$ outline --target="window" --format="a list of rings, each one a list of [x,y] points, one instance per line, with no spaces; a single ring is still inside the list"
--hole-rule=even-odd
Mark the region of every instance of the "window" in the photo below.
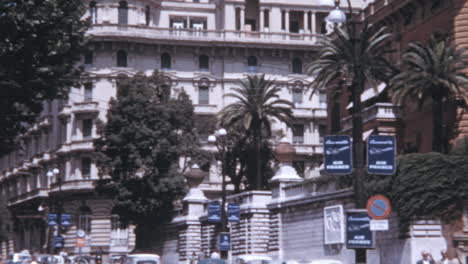
[[[163,53],[161,56],[161,68],[164,69],[171,69],[171,56],[167,53]]]
[[[324,137],[326,133],[327,132],[326,127],[324,124],[320,124],[318,125],[319,141],[321,143],[323,143]]]
[[[295,126],[294,124],[292,129],[293,135],[293,144],[303,144],[304,142],[304,125],[302,124],[296,124]]]
[[[115,213],[115,209],[112,210],[111,221],[111,240],[110,242],[111,246],[128,246],[128,229],[124,229],[122,228],[119,216]]]
[[[50,136],[48,131],[45,131],[43,135],[44,139],[44,149],[46,152],[49,151],[50,148],[49,143],[49,138]]]
[[[126,1],[121,1],[119,2],[118,15],[118,24],[119,24],[123,25],[128,24],[128,5]]]
[[[123,50],[119,50],[117,53],[117,67],[127,67],[127,53]]]
[[[149,26],[150,22],[150,17],[151,11],[149,6],[146,6],[145,11],[145,22],[146,26]]]
[[[78,211],[77,228],[85,231],[88,235],[91,233],[91,229],[92,225],[91,224],[91,220],[92,212],[90,208],[86,206],[82,206]]]
[[[83,179],[87,179],[91,177],[91,167],[92,161],[91,163],[91,158],[87,157],[85,157],[81,159],[81,175]]]
[[[93,97],[93,84],[91,83],[85,83],[84,88],[84,100],[85,102],[89,102],[92,101]]]
[[[269,10],[264,10],[264,28],[269,28]]]
[[[97,22],[97,10],[96,3],[95,1],[91,1],[89,5],[90,16],[91,22],[92,24],[96,24]]]
[[[67,141],[67,122],[65,120],[61,120],[60,123],[60,140],[59,144],[63,143]]]
[[[83,120],[82,121],[82,129],[83,139],[86,139],[91,138],[92,134],[93,120],[91,119],[85,119]]]
[[[86,51],[84,55],[84,63],[85,65],[89,65],[93,64],[93,52],[91,51]]]
[[[294,58],[292,62],[292,73],[297,74],[301,74],[303,73],[302,68],[302,63],[301,59],[298,58]]]
[[[208,71],[209,69],[209,57],[206,55],[200,55],[199,58],[199,69],[202,71]]]
[[[302,89],[293,89],[293,103],[295,104],[299,104],[303,103],[303,93]]]
[[[209,104],[209,88],[206,86],[200,86],[199,89],[199,104]]]
[[[327,102],[327,96],[325,92],[319,92],[319,104],[321,108],[326,108]]]
[[[257,58],[254,56],[249,56],[247,59],[248,72],[255,73],[257,70]]]

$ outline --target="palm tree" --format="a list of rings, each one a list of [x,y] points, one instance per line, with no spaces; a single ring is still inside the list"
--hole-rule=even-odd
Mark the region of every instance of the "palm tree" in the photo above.
[[[310,87],[312,87],[312,95],[319,89],[327,88],[331,93],[338,92],[345,86],[350,90],[353,104],[353,114],[352,116],[353,128],[352,127],[355,175],[355,183],[356,203],[358,208],[364,208],[366,200],[363,193],[364,169],[364,158],[363,154],[364,144],[362,141],[362,133],[363,127],[361,114],[361,101],[360,96],[364,89],[365,83],[370,83],[377,91],[377,84],[380,82],[387,82],[394,75],[395,70],[387,60],[386,55],[391,52],[389,46],[391,39],[391,34],[385,32],[388,30],[384,27],[377,29],[371,25],[365,23],[360,31],[356,30],[356,24],[348,25],[348,32],[339,27],[335,27],[333,36],[335,38],[324,37],[322,41],[323,46],[319,52],[317,59],[307,66],[307,73],[315,77]]]
[[[266,80],[264,75],[254,75],[240,81],[240,87],[233,88],[233,92],[225,95],[237,99],[234,103],[227,106],[221,111],[220,115],[222,124],[228,126],[241,122],[248,135],[252,137],[254,145],[256,149],[257,162],[256,167],[256,176],[255,189],[263,189],[260,153],[261,149],[262,137],[271,137],[271,123],[273,118],[290,125],[293,119],[291,107],[295,106],[290,101],[284,100],[279,98],[280,87],[274,85],[273,80]]]
[[[448,36],[440,34],[432,34],[427,44],[415,43],[410,43],[408,48],[402,56],[402,60],[404,71],[397,75],[391,80],[390,84],[393,93],[392,98],[397,104],[401,104],[408,99],[418,101],[420,108],[427,100],[432,100],[433,127],[432,144],[432,151],[445,152],[446,139],[442,139],[443,117],[443,113],[444,103],[452,99],[458,98],[466,102],[468,100],[467,89],[468,80],[467,76],[464,72],[467,57],[463,55],[464,49],[457,49],[456,44],[451,44]]]

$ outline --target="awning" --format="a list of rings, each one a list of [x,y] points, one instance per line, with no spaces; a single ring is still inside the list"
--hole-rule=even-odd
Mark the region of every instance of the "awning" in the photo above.
[[[364,132],[363,132],[362,136],[362,140],[365,141],[367,140],[369,136],[373,133],[375,129],[374,128],[369,130],[368,130]]]
[[[377,87],[377,94],[375,90],[373,87],[367,89],[362,93],[361,94],[361,102],[364,102],[378,95],[386,88],[386,84],[384,83],[380,83]],[[351,101],[346,108],[347,109],[349,109],[353,107],[353,103]]]

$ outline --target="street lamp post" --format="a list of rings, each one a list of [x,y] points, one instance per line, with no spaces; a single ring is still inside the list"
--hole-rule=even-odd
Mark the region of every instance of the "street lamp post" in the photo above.
[[[60,237],[61,235],[62,221],[62,210],[63,205],[61,199],[57,199],[56,204],[57,222],[57,233],[56,237]],[[57,182],[59,189],[59,194],[61,193],[62,189],[62,180],[59,174],[60,174],[60,170],[58,168],[54,168],[53,170],[47,172],[47,175],[49,179],[51,179],[55,176],[57,180]],[[58,247],[56,247],[56,249],[56,253],[60,252]],[[54,240],[53,243],[55,242]]]
[[[219,154],[221,154],[222,164],[221,172],[222,180],[222,191],[221,196],[222,194],[221,211],[221,232],[228,232],[227,225],[227,219],[225,207],[226,205],[226,163],[226,144],[225,139],[226,141],[227,132],[224,128],[220,128],[220,129],[216,131],[214,135],[210,135],[208,138],[208,143],[215,145],[217,149]],[[221,259],[227,259],[228,255],[228,251],[221,250]]]
[[[353,157],[354,169],[354,188],[355,204],[358,209],[363,209],[366,205],[366,199],[364,191],[365,167],[364,154],[365,148],[365,144],[362,139],[363,125],[361,112],[362,112],[361,92],[363,92],[364,78],[361,73],[361,63],[359,53],[359,49],[360,37],[357,33],[356,25],[357,23],[353,15],[351,1],[347,0],[348,8],[350,19],[346,25],[350,36],[350,40],[353,48],[354,77],[351,84],[352,101],[353,105],[352,120]],[[327,20],[334,23],[339,24],[346,22],[346,14],[339,8],[340,0],[320,0],[321,5],[333,6],[337,7],[328,15]],[[367,263],[366,249],[355,249],[355,263]]]

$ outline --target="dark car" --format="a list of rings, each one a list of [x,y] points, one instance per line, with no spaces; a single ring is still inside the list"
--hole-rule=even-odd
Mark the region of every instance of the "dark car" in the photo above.
[[[226,261],[222,259],[208,258],[207,259],[203,259],[198,261],[198,264],[224,264],[228,263]]]

